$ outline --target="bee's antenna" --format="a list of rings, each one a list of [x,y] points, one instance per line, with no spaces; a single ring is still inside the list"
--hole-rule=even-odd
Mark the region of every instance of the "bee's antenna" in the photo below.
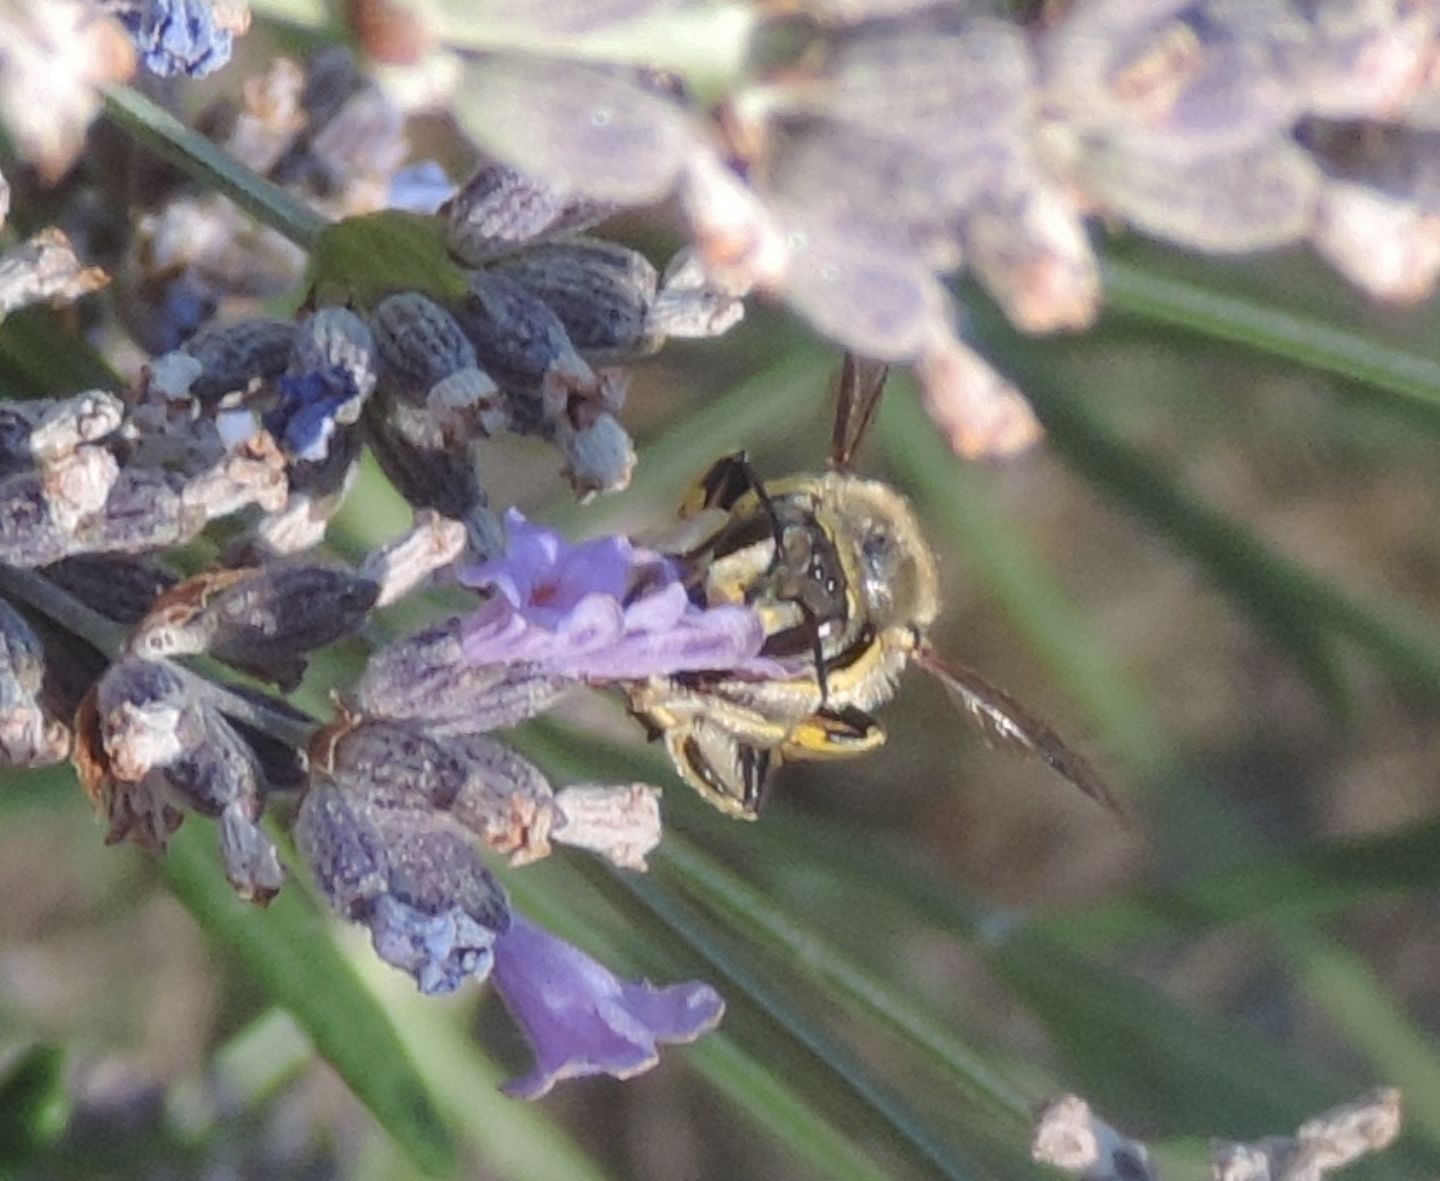
[[[872,425],[888,375],[888,366],[846,353],[839,376],[836,415],[832,433],[829,461],[831,468],[845,472],[852,467],[855,455]]]

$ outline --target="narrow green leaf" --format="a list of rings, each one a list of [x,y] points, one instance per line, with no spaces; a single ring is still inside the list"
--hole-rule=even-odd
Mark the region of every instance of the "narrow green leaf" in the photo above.
[[[819,1062],[805,1049],[796,1070],[787,1069],[788,1030],[755,1005],[748,993],[726,987],[727,1011],[721,1029],[690,1046],[666,1052],[683,1055],[694,1069],[788,1153],[815,1169],[817,1177],[870,1181],[894,1175],[876,1164],[852,1138],[855,1128],[839,1122],[836,1104],[822,1104],[822,1098],[838,1086],[832,1064]],[[653,979],[673,979],[678,966],[662,953],[672,943],[696,967],[679,966],[680,972],[704,971],[709,958],[695,949],[689,929],[658,921],[654,913],[634,915],[633,898],[607,870],[594,866],[558,867],[562,881],[547,888],[532,871],[509,880],[517,908],[549,929],[582,946],[613,969],[640,972]],[[622,904],[639,926],[621,929],[590,921],[577,911],[574,898],[602,894]],[[851,1082],[840,1074],[839,1087],[849,1091]]]
[[[365,942],[354,941],[353,951],[345,950],[354,973],[386,1014],[414,1059],[417,1071],[479,1162],[504,1181],[605,1181],[608,1175],[555,1121],[544,1103],[528,1104],[505,1096],[499,1089],[507,1074],[476,1044],[469,1023],[475,992],[449,1001],[419,994],[412,979],[379,960]]]
[[[122,384],[120,378],[88,343],[63,327],[56,312],[46,307],[28,307],[11,314],[0,321],[0,389],[7,397],[24,398],[73,393],[95,388],[118,389]]]
[[[1410,1017],[1365,962],[1354,951],[1300,928],[1275,928],[1277,945],[1288,958],[1303,993],[1319,1001],[1328,1017],[1365,1053],[1387,1084],[1399,1087],[1404,1092],[1407,1126],[1413,1133],[1423,1128],[1432,1144],[1440,1143],[1440,1058],[1435,1053],[1435,1038]]]
[[[1342,326],[1297,314],[1188,281],[1163,276],[1133,264],[1108,259],[1103,269],[1107,313],[1180,328],[1208,339],[1228,342],[1321,372],[1360,383],[1408,401],[1431,415],[1440,414],[1440,361],[1383,344]]]
[[[847,1050],[817,1028],[796,1007],[707,933],[695,913],[645,877],[611,877],[652,915],[676,934],[734,989],[742,993],[829,1071],[886,1124],[912,1159],[933,1174],[956,1181],[970,1176],[969,1171],[901,1099],[873,1078],[868,1070]]]
[[[105,90],[105,113],[119,126],[158,155],[172,163],[207,188],[218,190],[247,212],[303,248],[312,247],[327,221],[290,193],[255,174],[213,142],[189,128],[145,96],[128,87],[110,87]]]
[[[782,912],[764,893],[753,888],[673,832],[656,855],[658,869],[693,901],[723,919],[731,928],[805,971],[806,975],[851,1009],[892,1032],[924,1057],[957,1090],[982,1104],[989,1115],[1015,1122],[1017,1129],[1027,1126],[1033,1102],[997,1073],[981,1056],[944,1028],[926,1016],[910,998],[904,997],[888,984],[857,968],[805,925]]]
[[[706,1037],[689,1052],[691,1066],[749,1118],[826,1181],[893,1181],[893,1176],[836,1133],[832,1123],[788,1083],[772,1064],[757,1059],[721,1031]]]
[[[294,1017],[316,1048],[420,1168],[434,1175],[447,1175],[455,1168],[454,1143],[435,1103],[383,1009],[356,979],[355,973],[331,941],[324,922],[297,885],[284,890],[270,907],[262,910],[237,899],[226,882],[213,851],[213,834],[204,824],[192,823],[178,833],[167,856],[157,861],[164,880],[212,941],[233,954],[242,968]]]

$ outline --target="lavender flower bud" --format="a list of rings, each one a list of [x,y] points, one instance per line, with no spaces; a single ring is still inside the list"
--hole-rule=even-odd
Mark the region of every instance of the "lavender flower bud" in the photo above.
[[[451,315],[437,304],[418,292],[404,292],[385,297],[370,314],[369,323],[374,335],[388,388],[416,397],[421,403],[434,385],[460,371],[475,368],[477,363],[474,347]]]
[[[24,618],[8,603],[0,598],[0,766],[35,767],[50,765],[63,760],[69,752],[71,734],[64,724],[50,716],[40,700],[46,676],[46,655],[39,637]]]
[[[372,656],[354,691],[356,710],[364,715],[397,720],[413,719],[424,723],[433,735],[483,734],[512,726],[544,712],[569,685],[563,677],[542,674],[522,665],[481,664],[466,658],[461,619],[452,619],[390,644]]]
[[[1049,178],[1030,168],[1017,167],[973,201],[961,217],[962,240],[971,269],[1003,308],[1010,321],[1025,332],[1037,333],[1088,327],[1098,314],[1101,295],[1097,262],[1080,216],[1072,201]]]
[[[1307,121],[1298,131],[1302,141],[1319,160],[1326,174],[1311,240],[1316,249],[1352,281],[1378,298],[1400,301],[1419,300],[1430,293],[1440,272],[1440,131]]]
[[[486,497],[477,475],[474,454],[469,444],[448,445],[438,423],[428,414],[381,392],[366,409],[365,424],[373,455],[397,491],[415,508],[431,509],[451,519],[464,521],[474,509],[487,505]]]
[[[142,62],[151,73],[167,78],[177,75],[199,78],[213,73],[229,61],[233,48],[233,31],[217,23],[211,0],[143,0],[139,11],[121,16],[135,38]]]
[[[106,502],[119,477],[119,463],[111,452],[102,446],[80,446],[62,458],[48,463],[40,473],[52,520],[68,534],[76,534],[81,521],[99,512]]]
[[[1016,455],[1035,443],[1042,430],[1028,402],[1016,388],[966,345],[951,336],[927,351],[916,367],[925,407],[955,453],[963,458],[1001,458]]]
[[[248,800],[236,799],[227,804],[220,814],[220,848],[227,879],[238,895],[244,900],[265,905],[278,893],[284,882],[284,874],[275,845],[258,825]]]
[[[365,321],[349,310],[337,307],[327,307],[315,312],[300,325],[294,339],[289,370],[294,374],[314,373],[334,369],[344,371],[362,402],[374,388],[378,362],[375,340]]]
[[[352,787],[363,785],[363,792],[371,801],[407,801],[406,806],[446,814],[518,866],[549,854],[547,837],[555,817],[550,785],[537,768],[499,743],[484,737],[435,736],[418,724],[369,719],[339,733],[327,751],[324,764],[328,774]]]
[[[1007,138],[1030,115],[1036,71],[1026,33],[1013,22],[962,13],[866,26],[835,38],[815,104],[834,119],[850,122],[953,161],[979,143]]]
[[[380,587],[375,606],[384,607],[403,598],[418,588],[437,571],[446,567],[459,557],[466,544],[466,528],[458,522],[427,509],[417,512],[411,530],[401,537],[368,555],[361,569],[361,575],[375,582]]]
[[[200,744],[203,727],[200,705],[191,703],[183,682],[174,669],[165,662],[131,658],[114,663],[96,687],[96,701],[101,737],[110,772],[121,781],[138,782],[154,768],[172,763]]]
[[[1287,6],[1162,3],[1122,5],[1102,3],[1078,6],[1040,42],[1049,99],[1074,125],[1117,139],[1139,154],[1163,154],[1178,162],[1225,155],[1274,138],[1296,117],[1304,94],[1289,59],[1295,46],[1309,39],[1305,22]]]
[[[556,186],[538,182],[500,163],[481,167],[439,211],[447,219],[446,244],[451,253],[465,265],[476,267],[538,239],[587,228],[610,216],[613,206],[575,196]]]
[[[47,399],[19,405],[12,404],[7,409],[28,419],[30,426],[27,451],[34,461],[49,463],[71,455],[83,444],[102,440],[119,428],[124,416],[124,405],[118,397],[108,392],[96,390],[60,399]]]
[[[577,353],[557,315],[540,298],[515,281],[501,274],[477,273],[470,278],[470,293],[458,311],[459,322],[471,341],[485,370],[507,389],[525,395],[539,394],[542,420],[552,417],[564,409],[568,393],[595,393],[599,380]]]
[[[21,247],[0,256],[0,320],[18,308],[37,303],[47,303],[57,306],[68,304],[106,285],[110,277],[99,268],[85,267],[77,257],[66,235],[58,229],[50,228],[38,232]]]
[[[12,708],[20,701],[37,697],[41,690],[45,672],[45,654],[40,640],[23,616],[4,599],[0,599],[0,711]]]
[[[553,425],[552,437],[567,459],[566,475],[577,496],[583,500],[588,500],[598,493],[618,492],[628,486],[637,461],[633,442],[612,414],[602,413],[583,429],[576,430],[564,416]]]
[[[646,784],[637,783],[622,787],[579,785],[563,788],[555,796],[555,806],[559,815],[552,833],[555,840],[599,853],[617,867],[640,871],[647,869],[645,856],[657,846],[661,838],[659,789]]]
[[[695,151],[687,160],[677,195],[704,271],[718,288],[738,298],[756,287],[775,288],[781,284],[789,264],[790,246],[785,229],[741,177],[712,151]]]
[[[959,211],[995,166],[997,153],[970,156],[958,167],[886,134],[825,119],[814,118],[788,122],[770,134],[764,188],[770,208],[783,219],[803,228],[814,227],[832,240],[851,241],[862,247],[923,257],[932,268],[949,271],[960,264],[954,222]]]
[[[937,336],[947,332],[950,314],[947,297],[924,260],[890,250],[879,250],[808,228],[792,252],[784,287],[790,304],[822,334],[845,344],[856,352],[882,361],[912,362]]]
[[[183,497],[185,479],[181,475],[156,468],[128,468],[120,471],[102,512],[91,518],[77,533],[67,553],[106,552],[135,553],[175,544],[198,534],[208,520],[202,511],[187,509]]]
[[[69,553],[72,540],[53,517],[41,475],[34,472],[21,472],[0,482],[0,562],[21,567],[46,565],[64,557]]]
[[[640,253],[604,240],[577,237],[558,242],[539,244],[497,265],[493,270],[514,280],[541,299],[558,317],[572,344],[591,362],[615,360],[652,353],[661,343],[647,334],[648,310],[657,292],[658,278],[653,266]]]
[[[1331,0],[1307,7],[1305,14],[1313,30],[1301,56],[1300,72],[1308,112],[1334,118],[1391,119],[1424,84],[1437,30],[1437,13],[1430,4],[1410,4],[1402,0],[1382,0],[1378,3],[1355,3],[1351,0]]]
[[[82,715],[93,707],[93,722],[87,721],[86,753],[80,761],[83,774],[97,804],[110,820],[109,841],[128,839],[147,848],[161,850],[180,821],[175,802],[221,820],[220,845],[231,884],[242,897],[264,903],[278,890],[282,879],[277,852],[256,825],[264,802],[258,759],[231,725],[208,705],[195,701],[177,672],[165,662],[128,657],[110,667],[95,688],[92,707],[82,706]]]
[[[43,574],[52,582],[111,620],[132,625],[139,622],[151,609],[157,597],[174,586],[178,580],[171,572],[149,561],[118,555],[89,555],[71,557],[46,567]]]
[[[288,322],[258,319],[249,319],[211,326],[199,332],[185,344],[183,351],[201,363],[203,374],[191,385],[191,392],[203,401],[213,401],[232,391],[244,391],[252,380],[266,381],[275,379],[286,370],[297,333],[296,325]]]
[[[306,668],[305,654],[355,631],[364,623],[379,591],[376,583],[343,570],[313,565],[280,565],[257,569],[214,571],[191,578],[163,596],[132,636],[131,651],[150,658],[207,652],[241,670],[276,683],[287,692],[298,686]]]
[[[371,314],[371,323],[378,342],[387,388],[428,409],[439,437],[463,440],[479,435],[494,435],[504,429],[509,413],[494,381],[478,366],[474,348],[454,318],[437,304],[416,292],[387,296]],[[414,442],[424,445],[421,437],[407,431]]]
[[[653,337],[704,338],[722,335],[744,317],[744,304],[734,293],[713,281],[706,271],[697,252],[691,248],[684,248],[674,256],[664,272],[658,293],[647,314],[646,332]]]
[[[368,925],[377,955],[414,976],[421,991],[432,996],[452,992],[468,977],[484,978],[490,971],[495,940],[509,925],[508,899],[452,820],[427,810],[418,797],[395,796],[364,783],[321,777],[314,783],[302,804],[295,831],[298,848],[334,908],[348,919]]]

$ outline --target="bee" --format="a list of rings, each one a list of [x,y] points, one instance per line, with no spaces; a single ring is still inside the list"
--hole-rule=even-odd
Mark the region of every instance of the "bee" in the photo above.
[[[676,545],[669,555],[679,566],[693,601],[704,607],[744,603],[761,616],[766,636],[760,655],[772,658],[786,674],[759,678],[723,671],[690,672],[649,679],[627,687],[630,710],[665,747],[680,776],[720,811],[745,820],[758,818],[771,772],[784,761],[849,758],[874,750],[885,742],[885,730],[872,714],[894,696],[901,675],[912,662],[938,678],[963,712],[993,741],[1037,756],[1085,793],[1114,808],[1101,776],[1045,723],[971,669],[939,658],[927,640],[942,599],[936,561],[910,504],[893,487],[852,473],[852,460],[874,417],[886,381],[887,367],[847,356],[842,368],[828,471],[761,482],[742,452],[719,458],[699,480],[680,508],[688,544]]]

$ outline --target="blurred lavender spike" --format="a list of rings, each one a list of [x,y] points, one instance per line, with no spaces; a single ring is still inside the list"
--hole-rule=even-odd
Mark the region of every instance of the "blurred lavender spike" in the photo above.
[[[1320,173],[1311,157],[1289,140],[1278,138],[1257,143],[1236,152],[1189,159],[1137,149],[1119,141],[1091,140],[1082,149],[1078,177],[1106,210],[1119,214],[1142,231],[1185,247],[1209,253],[1241,253],[1293,244],[1304,238],[1312,222],[1320,195]]]
[[[487,151],[547,185],[593,200],[627,206],[652,204],[664,197],[674,185],[698,135],[689,110],[678,100],[648,82],[637,70],[549,58],[485,58],[468,67],[458,98],[457,114],[462,127]],[[506,118],[494,118],[495,111],[506,111]]]

